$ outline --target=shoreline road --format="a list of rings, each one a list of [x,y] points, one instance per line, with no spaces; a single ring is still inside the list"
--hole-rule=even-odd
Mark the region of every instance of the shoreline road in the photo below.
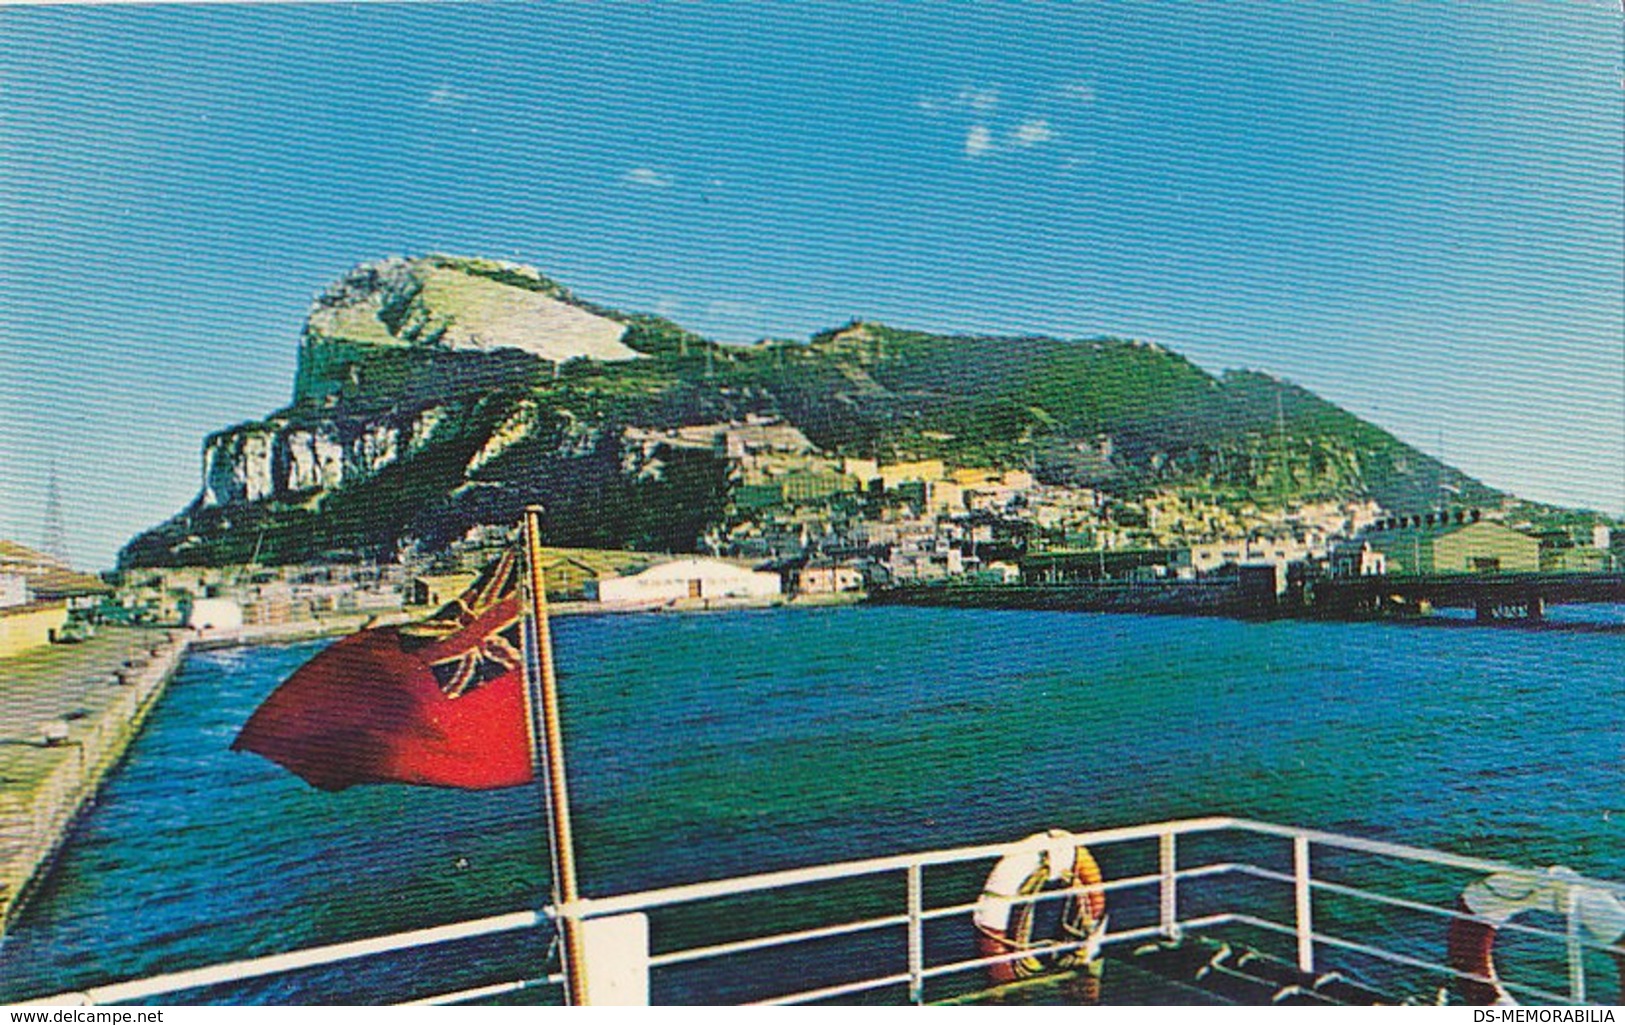
[[[92,799],[104,778],[118,763],[184,655],[188,636],[175,630],[105,627],[92,639],[73,645],[50,645],[0,660],[0,935],[18,913],[32,888],[43,878],[79,811]]]

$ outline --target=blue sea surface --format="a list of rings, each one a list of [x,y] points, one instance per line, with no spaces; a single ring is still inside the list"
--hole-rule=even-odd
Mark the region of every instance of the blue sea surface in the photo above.
[[[922,848],[1005,841],[1053,826],[1081,829],[1226,813],[1625,880],[1625,635],[1606,633],[896,608],[559,618],[554,625],[582,888],[591,896]],[[229,752],[229,743],[255,706],[321,643],[194,653],[93,809],[79,821],[58,864],[0,948],[0,1001],[540,905],[549,890],[541,795],[534,787],[482,793],[379,785],[323,794],[259,757]],[[448,964],[415,953],[192,995],[220,1001],[381,1002],[536,973],[548,940],[536,931],[470,946]],[[668,999],[722,998],[725,993],[666,991]]]

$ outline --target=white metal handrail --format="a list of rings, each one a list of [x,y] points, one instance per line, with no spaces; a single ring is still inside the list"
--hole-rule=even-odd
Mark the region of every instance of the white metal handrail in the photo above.
[[[1020,841],[926,851],[878,858],[847,861],[676,886],[604,898],[586,898],[558,909],[560,915],[576,914],[584,918],[640,911],[700,900],[738,896],[758,891],[906,870],[914,866],[924,868],[978,860],[993,860],[1015,852],[1043,850],[1043,841]],[[1097,846],[1128,841],[1154,839],[1169,829],[1177,833],[1212,832],[1236,827],[1243,820],[1227,817],[1206,817],[1143,825],[1077,832],[1073,835],[1079,844]]]
[[[1208,817],[1075,833],[1076,842],[1096,848],[1139,841],[1157,841],[1157,870],[1108,880],[1099,887],[1106,892],[1156,888],[1157,924],[1124,929],[1093,938],[1105,948],[1238,924],[1296,939],[1298,969],[1314,973],[1317,946],[1346,950],[1443,977],[1493,982],[1451,967],[1315,929],[1314,895],[1326,894],[1449,919],[1472,919],[1469,913],[1314,877],[1312,851],[1328,848],[1482,874],[1513,874],[1534,880],[1549,879],[1541,870],[1416,847],[1229,817]],[[35,1004],[110,1003],[145,999],[392,952],[540,926],[553,918],[603,919],[793,887],[901,873],[907,886],[904,912],[644,955],[649,970],[882,929],[903,928],[907,937],[904,970],[773,997],[763,1002],[786,1003],[833,999],[871,990],[906,986],[910,1002],[923,1002],[925,982],[1022,958],[1029,952],[1007,953],[940,964],[925,962],[924,924],[970,913],[976,902],[926,907],[923,897],[922,873],[928,868],[990,860],[1043,846],[1040,840],[947,849],[797,868],[578,901],[563,905],[266,956],[53,995]],[[1220,876],[1243,876],[1292,887],[1293,921],[1283,923],[1238,907],[1187,920],[1179,916],[1181,883]],[[1179,838],[1229,831],[1291,842],[1291,873],[1239,860],[1179,866]],[[1545,1000],[1584,1002],[1586,950],[1625,955],[1625,947],[1593,942],[1579,934],[1572,900],[1564,932],[1507,922],[1502,928],[1567,944],[1571,982],[1567,995],[1529,984],[1498,980],[1506,990]],[[426,997],[414,1003],[457,1003],[563,982],[555,972],[537,978],[499,982]],[[1625,885],[1573,875],[1563,879],[1568,886],[1625,895]],[[1016,898],[1015,903],[1036,903],[1067,898],[1064,890]],[[1087,941],[1045,944],[1042,953],[1053,954],[1081,948]]]
[[[1545,870],[1511,863],[1454,854],[1433,849],[1366,839],[1321,831],[1280,825],[1242,818],[1229,818],[1221,828],[1230,828],[1250,833],[1275,836],[1287,839],[1301,838],[1314,845],[1344,849],[1407,861],[1420,862],[1477,873],[1490,874],[1512,874],[1537,879],[1543,877]],[[1603,880],[1576,874],[1569,880],[1575,884],[1625,897],[1625,883]],[[1209,820],[1184,820],[1188,822],[1213,821]]]
[[[547,919],[544,913],[523,911],[435,927],[315,947],[93,987],[37,999],[28,1003],[54,1005],[113,1004],[167,995],[208,986],[238,982],[392,952],[533,927]]]
[[[1477,917],[1471,913],[1391,896],[1360,888],[1318,880],[1310,880],[1312,889],[1453,920],[1473,920]],[[1549,939],[1569,941],[1571,935],[1507,920],[1496,927],[1498,931],[1515,932]],[[1231,864],[1225,867],[1229,870],[1257,878],[1281,882],[1293,882],[1293,876],[1256,866]],[[1576,941],[1586,949],[1603,953],[1625,955],[1625,945],[1609,944],[1582,938]]]

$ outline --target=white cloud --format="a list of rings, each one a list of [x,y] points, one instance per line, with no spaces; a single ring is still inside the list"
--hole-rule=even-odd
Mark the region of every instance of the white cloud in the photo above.
[[[997,86],[965,86],[952,95],[930,95],[919,97],[916,102],[917,108],[931,117],[942,117],[950,114],[968,112],[979,115],[986,115],[995,110],[999,104],[1001,89]]]
[[[920,96],[916,101],[919,110],[930,116],[950,120],[964,129],[963,152],[966,159],[979,159],[1043,146],[1061,137],[1061,131],[1052,117],[1065,121],[1059,109],[1058,97],[1077,104],[1093,103],[1095,94],[1092,86],[1082,81],[1044,85],[1032,96],[1023,92],[1006,104],[1001,85],[964,85],[952,93],[939,93]]]
[[[984,125],[977,124],[970,127],[965,138],[965,153],[968,158],[977,158],[985,155],[993,150],[993,140],[991,131]]]
[[[1076,81],[1062,85],[1058,91],[1063,98],[1086,105],[1094,103],[1097,97],[1097,93],[1094,87],[1086,81]]]
[[[1037,118],[1024,121],[1011,132],[1012,145],[1023,148],[1033,147],[1056,138],[1056,133],[1046,119]]]
[[[628,170],[620,177],[623,183],[631,186],[662,189],[670,187],[675,182],[672,177],[647,166],[640,166]]]
[[[993,111],[998,105],[1000,93],[999,87],[968,87],[960,91],[958,99],[971,110],[977,113],[984,114]]]
[[[686,303],[679,297],[666,295],[660,297],[655,304],[653,312],[660,317],[675,318],[681,311]]]
[[[445,107],[451,107],[460,105],[469,99],[468,94],[446,83],[442,83],[435,86],[427,95],[426,101],[430,106]]]

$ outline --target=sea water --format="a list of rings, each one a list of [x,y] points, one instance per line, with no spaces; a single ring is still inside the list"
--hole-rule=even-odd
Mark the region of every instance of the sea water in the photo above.
[[[582,889],[590,896],[923,848],[1006,841],[1052,826],[1082,829],[1226,813],[1625,880],[1625,635],[1610,633],[892,608],[561,618],[554,626]],[[228,751],[233,736],[258,703],[321,644],[194,653],[0,950],[0,1000],[537,906],[549,890],[541,794],[532,788],[476,793],[379,785],[323,794],[258,757]],[[547,936],[532,932],[468,945],[450,958],[412,953],[190,995],[189,999],[377,1003],[525,975],[547,959]],[[700,983],[656,992],[667,999],[720,999],[729,993]]]

